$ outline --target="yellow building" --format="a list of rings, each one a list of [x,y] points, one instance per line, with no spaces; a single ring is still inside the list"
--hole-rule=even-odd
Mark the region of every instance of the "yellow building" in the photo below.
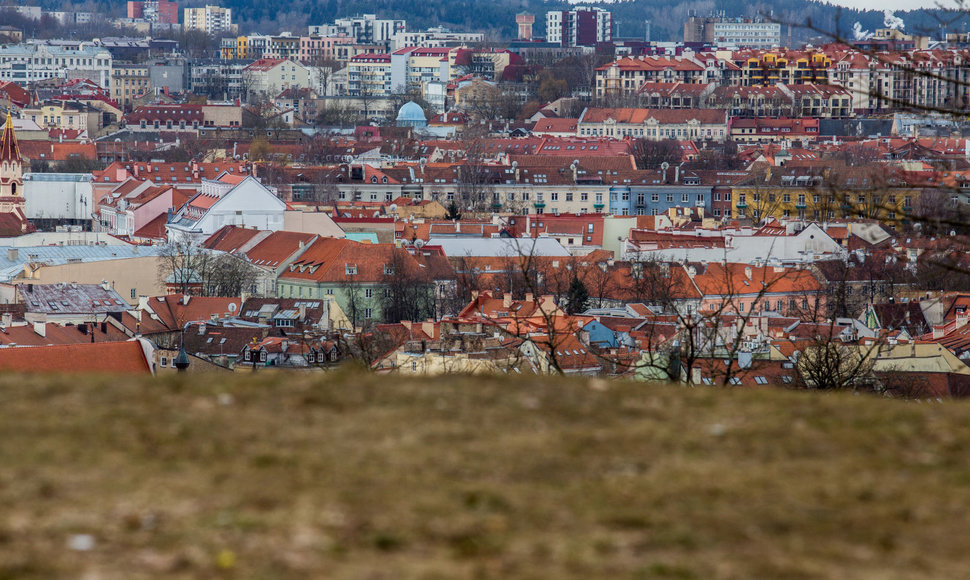
[[[124,109],[130,109],[135,99],[150,92],[151,86],[149,71],[147,66],[141,64],[119,63],[113,64],[112,73],[111,93],[112,99]]]
[[[828,82],[828,73],[832,66],[832,60],[824,53],[820,52],[808,53],[801,51],[790,53],[783,51],[759,52],[741,62],[743,86],[768,85],[779,83],[786,84],[824,84]]]
[[[891,226],[899,226],[913,210],[920,195],[921,189],[898,184],[861,173],[850,176],[832,174],[827,171],[817,175],[802,175],[784,174],[772,176],[770,171],[766,181],[763,175],[733,187],[731,204],[733,217],[760,220],[770,217],[785,219],[799,219],[817,221],[825,221],[835,219],[874,219]]]

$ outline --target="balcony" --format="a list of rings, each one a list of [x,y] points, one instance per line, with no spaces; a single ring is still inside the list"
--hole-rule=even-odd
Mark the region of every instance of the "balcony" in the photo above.
[[[542,201],[537,201],[534,203],[534,207],[539,208],[544,208],[546,205],[546,203]]]
[[[798,209],[802,210],[806,209],[806,202],[802,201],[795,203],[795,208]]]
[[[597,202],[593,204],[594,209],[601,210],[605,207],[605,204],[602,202]]]
[[[737,208],[742,209],[749,207],[745,201],[739,201],[736,205]]]

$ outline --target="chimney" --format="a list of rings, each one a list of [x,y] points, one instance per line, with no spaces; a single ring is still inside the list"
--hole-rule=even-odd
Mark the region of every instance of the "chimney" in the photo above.
[[[33,328],[34,332],[40,336],[46,338],[46,322],[33,322]]]
[[[106,280],[102,280],[101,285],[102,289],[108,292],[111,288],[109,284]]]
[[[306,317],[306,304],[301,302],[298,310],[301,323]]]
[[[680,166],[678,165],[679,166],[675,166],[674,182],[679,184],[679,174]]]
[[[750,266],[746,266],[745,269],[745,275],[748,280],[752,280],[752,270]]]
[[[12,313],[8,312],[6,312],[2,314],[2,326],[4,327],[8,327],[12,325]]]
[[[504,293],[503,296],[503,308],[509,308],[511,305],[512,298],[510,293]]]
[[[19,252],[17,248],[11,248],[9,249],[8,250],[8,260],[12,262],[13,262],[17,261],[19,254]]]
[[[421,323],[422,329],[423,332],[433,339],[434,337],[434,322],[430,321],[426,321]]]
[[[531,293],[526,293],[525,296],[525,301],[528,302],[532,302],[534,299],[534,295]]]

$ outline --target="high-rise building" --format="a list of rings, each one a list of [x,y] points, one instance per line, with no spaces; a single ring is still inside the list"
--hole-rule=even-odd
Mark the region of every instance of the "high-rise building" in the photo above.
[[[705,43],[732,48],[750,47],[755,48],[770,48],[779,46],[781,42],[781,24],[776,22],[769,22],[762,19],[728,18],[721,13],[705,17],[699,17],[695,14],[690,15],[684,25],[684,42]]]
[[[528,13],[520,13],[516,15],[516,21],[518,28],[518,40],[531,40],[533,36],[533,27],[535,20],[535,15]]]
[[[569,47],[584,46],[594,46],[599,43],[610,42],[612,38],[612,16],[610,12],[599,8],[578,7],[568,11],[551,11],[546,13],[546,38],[547,42]]]
[[[160,24],[177,25],[179,21],[178,3],[173,1],[163,0],[147,0],[139,1],[128,1],[127,6],[127,17],[130,19],[142,19],[147,21],[152,24]]]
[[[220,34],[230,32],[234,32],[235,27],[232,23],[232,10],[218,6],[206,5],[205,7],[184,9],[183,29],[187,31],[190,30],[200,30],[212,35]]]
[[[406,32],[406,20],[379,19],[373,14],[366,14],[349,18],[336,19],[332,25],[314,25],[309,27],[310,35],[329,36],[344,35],[353,38],[358,44],[380,44],[388,46],[396,34]]]

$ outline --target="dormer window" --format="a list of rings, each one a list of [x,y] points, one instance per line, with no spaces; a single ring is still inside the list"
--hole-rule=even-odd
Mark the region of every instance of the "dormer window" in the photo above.
[[[349,264],[345,265],[345,274],[349,276],[352,275],[357,275],[358,271],[357,270],[357,265],[355,264]]]
[[[384,267],[384,274],[388,276],[393,276],[395,272],[394,266],[385,264]]]

